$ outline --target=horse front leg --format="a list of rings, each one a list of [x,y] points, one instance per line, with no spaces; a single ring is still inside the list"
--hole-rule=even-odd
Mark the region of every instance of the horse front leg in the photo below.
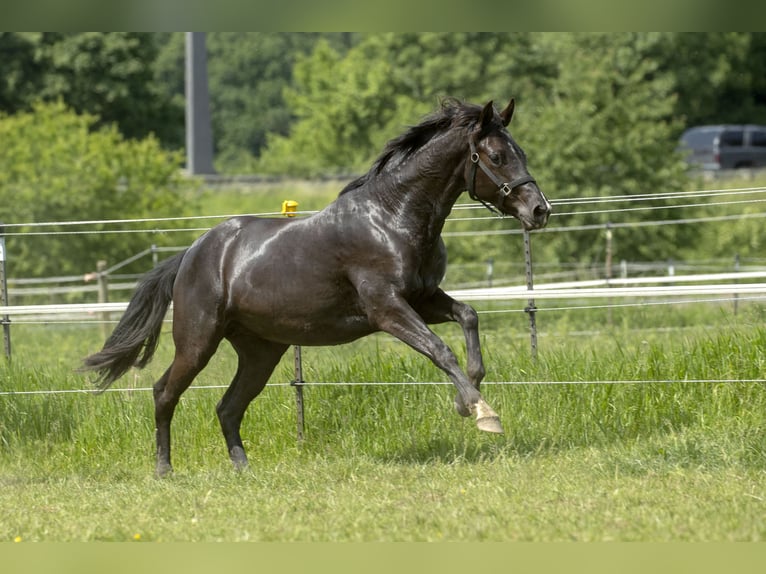
[[[475,310],[470,306],[454,299],[448,295],[440,288],[433,295],[419,304],[416,309],[426,323],[431,324],[450,322],[456,322],[461,326],[465,338],[467,359],[466,372],[472,384],[478,390],[485,375],[485,371],[479,335],[479,319]]]
[[[453,352],[435,333],[429,329],[421,315],[417,312],[401,297],[392,296],[382,305],[380,300],[367,308],[376,309],[370,319],[379,329],[401,340],[430,359],[434,364],[448,375],[457,389],[456,406],[460,414],[475,416],[477,426],[480,430],[501,434],[503,431],[498,414],[485,402],[478,389],[478,380],[474,384],[460,368]],[[479,370],[483,371],[480,359],[473,358],[474,376],[479,376]],[[478,349],[478,332],[476,334],[476,349]]]
[[[426,323],[432,324],[452,321],[458,323],[461,327],[465,337],[467,360],[466,371],[470,382],[478,391],[485,374],[485,369],[482,354],[479,335],[479,320],[476,311],[470,306],[454,299],[440,289],[439,289],[428,299],[420,303],[416,309]],[[455,408],[461,416],[469,416],[471,413],[458,394],[455,398]]]

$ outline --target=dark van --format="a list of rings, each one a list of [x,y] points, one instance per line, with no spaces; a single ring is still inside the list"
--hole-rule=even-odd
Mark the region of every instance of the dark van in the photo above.
[[[681,137],[680,148],[686,155],[687,162],[694,167],[706,170],[749,168],[766,166],[766,126],[754,125],[710,125],[694,127],[686,130]]]

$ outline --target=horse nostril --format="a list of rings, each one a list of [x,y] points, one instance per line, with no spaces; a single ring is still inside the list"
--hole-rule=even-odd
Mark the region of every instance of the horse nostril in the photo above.
[[[550,205],[546,202],[535,207],[533,211],[533,215],[536,220],[541,221],[545,221],[550,214],[551,210]]]

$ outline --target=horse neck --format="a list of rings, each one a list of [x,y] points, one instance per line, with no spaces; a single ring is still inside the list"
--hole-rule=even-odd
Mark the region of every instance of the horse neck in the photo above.
[[[407,159],[390,174],[390,181],[385,185],[376,188],[380,201],[397,227],[417,236],[419,241],[431,242],[439,238],[445,221],[458,197],[465,190],[464,172],[468,151],[467,138],[457,138],[448,133],[434,139]]]

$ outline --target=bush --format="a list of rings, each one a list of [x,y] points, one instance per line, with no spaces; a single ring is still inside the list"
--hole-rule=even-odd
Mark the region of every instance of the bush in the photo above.
[[[142,140],[127,140],[112,126],[95,128],[98,117],[74,114],[61,103],[37,104],[32,112],[0,117],[0,220],[7,224],[181,216],[188,208],[186,189],[188,185],[180,176],[179,166],[182,158],[178,154],[163,151],[157,139],[151,136]],[[172,244],[190,240],[177,234],[121,233],[98,234],[93,231],[154,229],[156,223],[130,223],[46,227],[30,226],[7,228],[8,273],[12,277],[46,276],[84,273],[93,269],[98,259],[106,259],[112,264],[148,247],[151,243]]]

